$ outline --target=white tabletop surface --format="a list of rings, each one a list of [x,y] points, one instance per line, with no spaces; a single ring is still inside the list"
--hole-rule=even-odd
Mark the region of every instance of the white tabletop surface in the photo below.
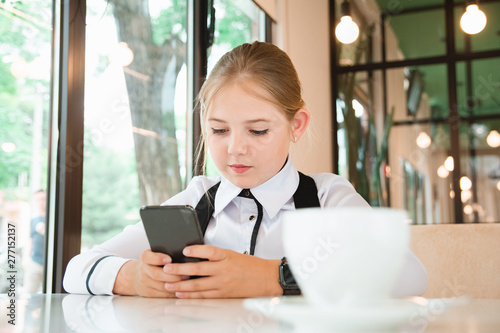
[[[48,295],[38,294],[21,296],[14,299],[3,293],[0,297],[0,332],[177,332],[302,332],[328,332],[351,331],[352,327],[344,323],[342,327],[324,327],[323,323],[338,322],[340,316],[348,321],[354,318],[359,322],[366,320],[367,313],[377,315],[381,309],[374,309],[359,315],[359,321],[356,313],[342,309],[335,309],[324,311],[326,316],[311,314],[298,307],[298,315],[304,317],[300,327],[290,323],[298,318],[276,319],[274,314],[280,312],[285,304],[305,304],[301,297],[266,298],[248,301],[241,299],[221,299],[197,300],[160,299],[118,296],[97,296],[58,294]],[[383,328],[380,332],[500,332],[500,300],[437,299],[429,300],[412,298],[411,302],[430,302],[407,316],[405,322],[392,329]],[[254,312],[246,308],[252,302],[262,307],[262,311]],[[365,331],[375,332],[374,328]],[[11,304],[15,305],[14,311]]]

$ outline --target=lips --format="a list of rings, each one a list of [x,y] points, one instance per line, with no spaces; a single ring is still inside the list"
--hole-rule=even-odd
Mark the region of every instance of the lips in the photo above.
[[[232,171],[239,174],[247,172],[251,167],[251,166],[244,165],[240,164],[231,164],[233,165],[229,165]]]

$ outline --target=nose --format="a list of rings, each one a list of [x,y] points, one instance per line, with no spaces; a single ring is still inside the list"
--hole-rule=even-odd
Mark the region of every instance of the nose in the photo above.
[[[245,139],[243,135],[234,132],[230,135],[229,139],[228,148],[228,154],[233,155],[238,155],[245,154],[247,150],[247,144]]]

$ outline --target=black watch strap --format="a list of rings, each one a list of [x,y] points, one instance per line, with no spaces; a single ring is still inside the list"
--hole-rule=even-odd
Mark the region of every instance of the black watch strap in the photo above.
[[[284,256],[281,261],[279,268],[279,282],[283,290],[283,295],[300,295],[301,291],[294,278],[287,261]]]

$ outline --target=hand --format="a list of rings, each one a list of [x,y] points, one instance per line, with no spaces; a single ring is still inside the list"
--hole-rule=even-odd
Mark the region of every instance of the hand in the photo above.
[[[167,273],[163,270],[163,266],[171,262],[170,256],[162,253],[152,251],[149,249],[142,252],[140,260],[132,260],[127,262],[123,265],[118,273],[112,293],[123,295],[136,295],[148,297],[175,297],[174,293],[170,292],[165,289],[165,283],[169,283],[178,282],[184,279],[188,279],[187,276],[176,275]]]
[[[251,255],[243,254],[209,245],[194,245],[185,248],[183,252],[185,256],[191,257],[204,258],[209,260],[194,263],[170,264],[164,265],[164,271],[169,274],[180,275],[196,275],[204,277],[182,281],[165,283],[166,290],[173,293],[180,298],[217,298],[240,297],[273,296],[282,294],[282,290],[279,284],[279,260],[266,260]]]

